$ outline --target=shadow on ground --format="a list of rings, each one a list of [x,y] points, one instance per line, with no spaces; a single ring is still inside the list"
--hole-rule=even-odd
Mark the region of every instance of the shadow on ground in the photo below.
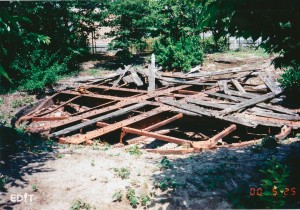
[[[12,187],[19,187],[23,188],[29,184],[27,180],[23,178],[27,175],[31,175],[35,173],[39,173],[48,172],[52,170],[43,168],[44,163],[49,160],[56,159],[54,153],[56,149],[55,144],[51,141],[43,141],[40,137],[27,134],[20,130],[2,126],[0,126],[0,173],[1,179],[5,181],[6,186]],[[0,200],[0,209],[12,209],[15,203],[10,202],[2,203],[3,201]],[[4,191],[1,194],[5,196],[6,192],[5,188],[0,190]]]
[[[281,145],[271,149],[263,148],[259,151],[251,147],[236,149],[221,149],[188,156],[183,158],[178,158],[174,159],[170,157],[161,161],[161,172],[152,176],[153,179],[156,183],[157,188],[162,189],[165,193],[152,203],[152,207],[159,203],[165,202],[168,209],[209,209],[254,208],[265,208],[269,205],[276,206],[276,202],[284,201],[284,208],[296,209],[300,209],[300,197],[298,191],[294,197],[289,191],[288,196],[271,197],[267,202],[260,196],[250,196],[250,188],[262,188],[262,179],[273,179],[270,177],[264,177],[260,171],[261,170],[267,171],[266,164],[267,160],[275,157],[277,162],[288,166],[290,172],[287,181],[286,187],[300,189],[300,160],[300,142],[295,142],[288,145]],[[279,184],[274,182],[274,185]],[[280,168],[278,172],[280,175]]]

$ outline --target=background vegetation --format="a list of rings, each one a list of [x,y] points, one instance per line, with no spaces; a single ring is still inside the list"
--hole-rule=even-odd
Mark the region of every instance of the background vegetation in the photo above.
[[[158,64],[166,69],[189,70],[193,65],[202,64],[203,54],[227,50],[227,39],[228,35],[255,39],[262,38],[262,47],[269,53],[275,53],[279,56],[274,60],[275,66],[290,69],[283,75],[282,84],[290,90],[299,91],[300,83],[298,73],[300,58],[299,54],[300,46],[300,37],[299,33],[300,25],[300,2],[296,0],[289,0],[284,2],[279,0],[200,0],[115,0],[117,1],[51,2],[1,2],[0,7],[0,79],[2,91],[16,88],[33,91],[39,90],[51,85],[62,75],[78,69],[79,62],[88,55],[88,36],[100,26],[110,26],[113,30],[107,35],[113,38],[111,48],[119,50],[117,56],[130,63],[133,54],[138,55],[147,48],[153,49],[157,56]],[[201,40],[200,32],[212,31],[213,37]],[[149,43],[155,45],[149,47]]]

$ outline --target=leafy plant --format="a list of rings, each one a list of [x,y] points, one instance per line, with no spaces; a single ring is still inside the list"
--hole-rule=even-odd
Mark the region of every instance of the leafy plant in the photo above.
[[[121,202],[123,197],[123,193],[122,190],[118,190],[120,191],[115,192],[112,197],[114,202],[116,201]]]
[[[116,176],[121,178],[122,179],[128,179],[130,174],[130,169],[127,167],[124,167],[120,168],[114,168],[114,171]]]
[[[273,158],[265,162],[265,168],[260,170],[264,178],[262,181],[262,185],[261,185],[264,190],[260,199],[264,204],[265,208],[282,208],[284,205],[286,201],[286,196],[283,194],[287,185],[287,183],[289,175],[289,170],[287,165],[281,164],[277,159]]]
[[[130,147],[125,150],[131,155],[141,156],[142,154],[142,153],[138,146],[136,145],[134,145]]]
[[[33,192],[38,191],[38,186],[36,184],[32,184],[32,191],[35,191]]]
[[[200,38],[197,36],[191,36],[187,37],[182,37],[178,40],[174,40],[170,38],[162,39],[159,41],[155,42],[154,47],[155,55],[156,53],[157,63],[165,69],[172,70],[172,69],[188,71],[195,65],[200,65],[203,61],[203,50],[200,44]]]
[[[143,193],[140,197],[141,205],[143,206],[147,206],[147,203],[151,201],[150,197],[148,195],[144,194]]]
[[[290,95],[292,98],[295,94],[300,93],[300,64],[296,65],[298,64],[293,63],[292,65],[288,67],[282,75],[282,79],[281,77],[278,81],[286,88],[288,95]]]
[[[184,186],[184,184],[176,181],[174,179],[170,178],[166,178],[162,180],[156,183],[155,182],[155,187],[156,187],[162,190],[163,191],[164,191],[170,188],[175,189],[181,186]]]
[[[127,190],[126,198],[127,196],[127,198],[130,202],[130,203],[133,207],[137,207],[138,203],[139,205],[139,200],[137,196],[136,198],[136,194],[134,189],[130,188]]]
[[[76,202],[75,200],[70,209],[71,210],[88,210],[92,209],[92,206],[90,204],[83,202],[85,201],[80,200],[76,200]]]
[[[173,167],[173,163],[170,162],[167,157],[163,157],[160,163],[160,169],[163,170],[172,169]]]
[[[5,185],[7,184],[7,177],[3,175],[1,175],[0,178],[0,191],[5,191],[6,189]]]

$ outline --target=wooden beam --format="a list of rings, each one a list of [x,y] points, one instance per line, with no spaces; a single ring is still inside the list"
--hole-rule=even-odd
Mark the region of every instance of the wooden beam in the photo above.
[[[203,72],[196,74],[186,76],[189,78],[190,77],[206,77],[220,75],[235,73],[242,72],[253,71],[262,70],[260,69],[245,69],[237,68],[233,68],[231,69],[222,70],[218,71],[207,72]]]
[[[245,89],[241,86],[241,84],[235,79],[233,79],[231,80],[235,87],[242,93],[246,93]]]
[[[63,120],[68,119],[68,116],[63,116],[59,117],[31,117],[32,122],[43,121],[52,121]]]
[[[132,66],[133,65],[126,65],[124,70],[120,70],[120,74],[119,78],[115,81],[114,82],[112,86],[115,87],[116,87],[121,80],[125,75],[127,72]]]
[[[227,114],[238,111],[238,110],[249,107],[261,102],[271,99],[275,97],[275,94],[273,93],[268,93],[261,96],[250,99],[244,102],[242,102],[238,104],[231,106],[228,108],[220,112],[223,114]]]
[[[300,116],[291,115],[283,114],[276,113],[269,111],[268,110],[255,107],[251,108],[253,109],[247,110],[258,116],[268,117],[271,118],[287,120],[294,121],[300,121]]]
[[[184,149],[165,149],[167,150],[161,149],[146,149],[147,152],[155,153],[163,155],[180,155],[187,154],[195,152],[195,149],[193,148],[186,148]]]
[[[104,122],[98,122],[97,121],[96,126],[101,127],[105,127],[110,125],[112,125]]]
[[[189,103],[191,103],[196,104],[202,106],[215,108],[220,109],[225,109],[229,107],[229,105],[223,104],[221,104],[217,102],[211,102],[200,100],[190,99],[186,101]]]
[[[278,86],[272,78],[270,74],[266,72],[261,72],[260,71],[259,76],[265,83],[272,92],[277,95],[283,92],[283,89]]]
[[[236,130],[237,126],[234,124],[230,126],[219,133],[208,140],[206,141],[209,141],[211,143],[217,143],[217,141],[223,138],[231,133]]]
[[[123,127],[122,130],[123,131],[127,133],[130,133],[140,135],[151,137],[164,141],[172,143],[187,145],[191,145],[191,141],[183,139],[175,138],[177,137],[172,137],[156,133],[152,132],[145,131],[132,128],[127,127]]]
[[[126,141],[128,144],[135,144],[140,143],[144,141],[148,138],[150,137],[144,136],[140,136]],[[154,133],[162,134],[166,134],[170,133],[170,130],[168,129],[163,130],[155,131]]]
[[[183,117],[183,114],[181,113],[179,114],[178,114],[172,117],[167,119],[155,124],[141,130],[145,131],[148,131],[155,130],[155,129],[163,126],[170,123]]]

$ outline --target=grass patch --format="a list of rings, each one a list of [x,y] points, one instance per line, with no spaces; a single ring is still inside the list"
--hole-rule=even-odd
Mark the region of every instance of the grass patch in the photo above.
[[[130,174],[130,169],[127,167],[124,167],[120,168],[114,168],[114,171],[116,176],[121,178],[122,179],[128,179]]]
[[[142,154],[142,153],[138,146],[136,145],[134,145],[126,149],[126,153],[127,152],[131,155],[141,156]]]

